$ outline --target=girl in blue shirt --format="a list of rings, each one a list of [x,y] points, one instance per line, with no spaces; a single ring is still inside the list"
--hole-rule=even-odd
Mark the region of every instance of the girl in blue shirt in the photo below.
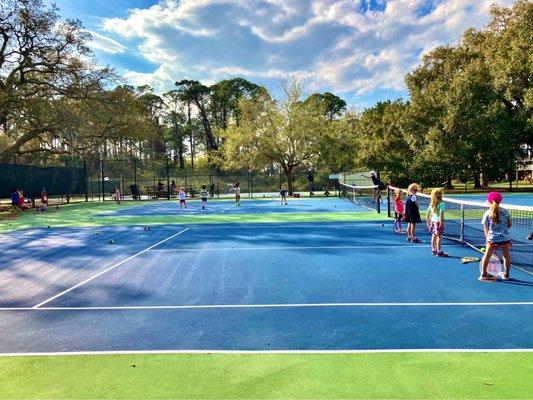
[[[511,238],[509,231],[512,225],[511,217],[507,209],[499,207],[503,197],[499,192],[490,192],[487,197],[487,201],[490,205],[490,209],[485,212],[481,222],[484,228],[484,232],[486,239],[486,249],[482,261],[482,269],[479,281],[495,281],[497,278],[487,273],[487,268],[491,257],[495,250],[501,249],[504,262],[504,271],[500,277],[503,281],[509,279],[510,266],[511,262],[510,256]]]

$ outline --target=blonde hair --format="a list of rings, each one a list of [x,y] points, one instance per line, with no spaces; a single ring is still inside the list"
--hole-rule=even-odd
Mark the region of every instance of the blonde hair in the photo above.
[[[431,192],[431,200],[429,209],[430,208],[436,215],[438,212],[438,206],[443,200],[442,201],[443,195],[443,190],[441,189],[433,189]]]
[[[498,203],[495,201],[493,201],[490,206],[489,215],[493,223],[499,223],[500,221],[500,216],[499,203]]]
[[[417,183],[413,183],[408,186],[408,193],[414,193],[412,192],[416,189],[417,191],[419,188],[419,187]]]

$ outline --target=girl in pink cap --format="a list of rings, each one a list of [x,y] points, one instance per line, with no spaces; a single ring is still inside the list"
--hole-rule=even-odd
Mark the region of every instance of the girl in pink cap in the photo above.
[[[499,192],[490,192],[487,196],[487,201],[491,206],[484,214],[481,222],[483,226],[486,239],[486,249],[482,261],[482,269],[479,281],[495,281],[497,278],[487,273],[487,269],[489,261],[495,250],[501,249],[504,261],[504,271],[499,278],[504,280],[508,280],[509,276],[511,259],[510,258],[511,237],[509,231],[512,224],[511,217],[507,209],[499,207],[503,199]]]

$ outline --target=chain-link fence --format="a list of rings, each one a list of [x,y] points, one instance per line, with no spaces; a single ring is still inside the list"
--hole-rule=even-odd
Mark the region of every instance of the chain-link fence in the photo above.
[[[67,158],[61,160],[38,157],[11,156],[0,163],[0,198],[6,199],[10,197],[11,189],[21,189],[27,198],[37,198],[43,189],[52,197],[59,197],[68,202],[74,199],[81,201],[106,201],[114,198],[118,190],[123,200],[138,200],[171,199],[177,196],[179,190],[182,186],[189,196],[195,197],[205,185],[212,197],[226,197],[233,196],[235,183],[239,182],[242,196],[255,197],[267,197],[279,194],[281,185],[288,187],[287,177],[284,171],[275,167],[262,171],[225,171],[218,169],[199,169],[191,170],[183,169],[169,159],[141,159],[87,160]],[[296,170],[292,172],[295,192],[304,195],[336,195],[338,175],[325,171]]]

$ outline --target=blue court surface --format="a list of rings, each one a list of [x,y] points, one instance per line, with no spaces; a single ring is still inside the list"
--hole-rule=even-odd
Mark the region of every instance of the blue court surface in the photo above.
[[[504,200],[502,204],[507,205],[529,206],[533,206],[533,193],[503,193]],[[453,195],[447,196],[459,200],[475,201],[485,203],[487,196],[486,194],[462,194],[458,195]]]
[[[180,208],[179,202],[174,199],[169,201],[142,203],[141,201],[139,205],[115,211],[99,214],[99,216],[136,216],[159,215],[195,215],[229,213],[236,214],[290,213],[312,213],[368,211],[368,209],[355,205],[345,200],[336,197],[311,199],[307,198],[293,199],[289,198],[286,205],[281,206],[279,197],[271,197],[265,198],[243,198],[240,206],[237,206],[234,200],[224,200],[212,199],[208,200],[206,207],[202,210],[200,199],[187,200],[187,208]],[[386,207],[385,201],[382,199],[382,206]]]
[[[318,222],[159,225],[145,231],[142,226],[36,229],[0,235],[0,353],[103,351],[194,351],[242,350],[263,351],[288,350],[361,350],[493,349],[512,350],[533,349],[533,276],[516,269],[512,269],[510,282],[478,283],[478,263],[461,264],[460,257],[478,255],[471,249],[447,241],[444,246],[451,258],[438,258],[431,255],[428,235],[420,233],[425,242],[418,244],[405,242],[405,236],[393,235],[390,220],[366,221]],[[281,207],[266,200],[236,208],[227,202],[211,203],[212,210],[237,213],[247,209],[263,211]],[[289,201],[289,206],[280,209],[295,212],[311,207],[313,212],[331,211],[331,203],[309,200]],[[353,211],[356,206],[343,201],[339,208]],[[157,207],[176,207],[175,203],[164,203]]]

